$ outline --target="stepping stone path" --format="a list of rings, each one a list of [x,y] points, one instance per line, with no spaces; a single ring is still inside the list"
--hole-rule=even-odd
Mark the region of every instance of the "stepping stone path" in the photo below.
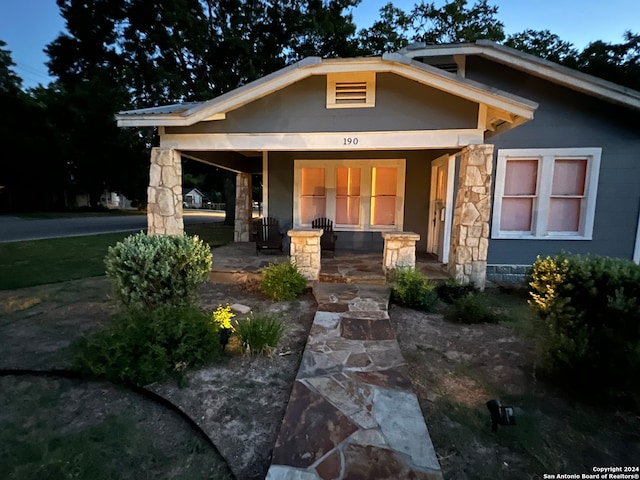
[[[407,375],[405,363],[388,317],[389,287],[381,285],[315,283],[314,292],[318,307],[273,453],[266,480],[390,479],[442,480],[441,470],[417,399]]]

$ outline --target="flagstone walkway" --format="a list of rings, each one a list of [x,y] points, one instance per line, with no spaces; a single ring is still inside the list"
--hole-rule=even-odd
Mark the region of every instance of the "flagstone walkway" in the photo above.
[[[266,480],[326,480],[331,479],[394,480],[407,479],[442,480],[441,470],[417,399],[405,370],[405,363],[388,317],[389,288],[385,285],[329,283],[315,283],[314,292],[318,307],[273,453]]]

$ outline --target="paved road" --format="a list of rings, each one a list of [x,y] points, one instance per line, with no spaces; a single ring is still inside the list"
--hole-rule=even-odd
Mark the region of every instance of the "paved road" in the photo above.
[[[147,215],[126,215],[122,216],[82,217],[51,219],[28,219],[16,217],[0,216],[0,243],[28,240],[62,237],[92,235],[96,234],[147,230]],[[224,221],[224,211],[210,211],[203,210],[184,212],[184,224],[219,222]]]

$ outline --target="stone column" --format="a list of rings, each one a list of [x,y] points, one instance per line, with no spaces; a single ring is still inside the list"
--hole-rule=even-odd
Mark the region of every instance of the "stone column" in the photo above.
[[[235,219],[234,228],[234,242],[250,242],[252,213],[252,194],[251,175],[247,173],[237,173],[236,178]]]
[[[459,183],[455,205],[452,228],[451,243],[448,266],[450,275],[462,283],[471,283],[480,289],[484,289],[486,281],[486,270],[489,230],[489,222],[491,211],[491,200],[493,157],[494,145],[470,145],[462,151],[460,166]]]
[[[383,261],[383,270],[385,274],[398,267],[402,267],[415,268],[416,260],[416,242],[420,239],[420,235],[412,232],[383,232],[382,236],[384,240]]]
[[[291,239],[290,252],[291,261],[303,275],[308,280],[318,280],[319,276],[321,255],[320,238],[323,232],[321,229],[297,229],[288,231],[288,235]]]
[[[153,147],[151,151],[150,179],[147,194],[148,235],[184,235],[182,196],[182,174],[180,153],[173,149]]]

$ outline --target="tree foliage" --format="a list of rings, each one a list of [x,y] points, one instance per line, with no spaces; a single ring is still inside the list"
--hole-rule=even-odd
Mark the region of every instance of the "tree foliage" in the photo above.
[[[557,63],[564,64],[575,62],[578,55],[578,50],[569,42],[564,41],[557,35],[552,33],[548,30],[536,30],[528,29],[519,33],[509,35],[504,44],[510,47]]]

